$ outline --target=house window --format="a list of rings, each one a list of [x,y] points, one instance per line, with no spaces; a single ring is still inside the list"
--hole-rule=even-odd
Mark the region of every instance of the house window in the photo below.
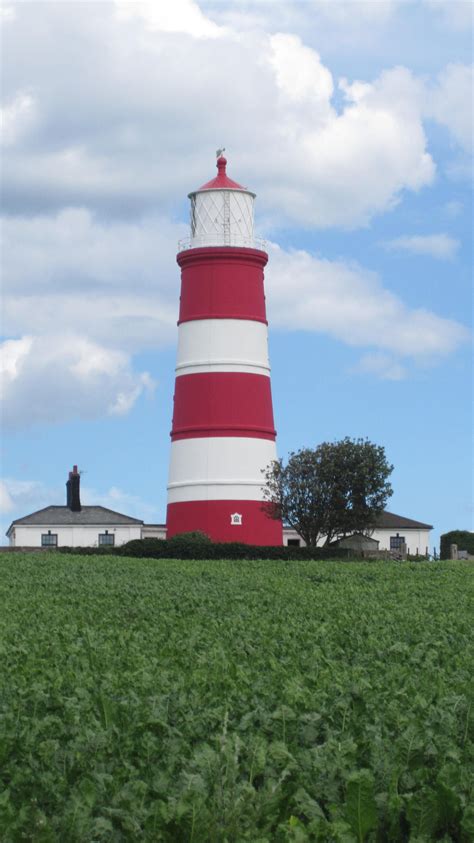
[[[115,535],[110,533],[106,530],[104,534],[99,534],[98,538],[99,542],[99,546],[113,546],[115,543]]]
[[[396,536],[390,536],[390,550],[401,550],[402,546],[406,544],[405,537],[401,536],[397,532]]]
[[[242,525],[242,515],[238,513],[233,513],[235,514],[231,514],[230,519],[231,517],[231,525]]]
[[[288,539],[287,544],[287,546],[300,547],[300,539]]]
[[[41,534],[41,543],[42,547],[56,547],[58,544],[58,534],[52,534],[50,529],[47,534]]]

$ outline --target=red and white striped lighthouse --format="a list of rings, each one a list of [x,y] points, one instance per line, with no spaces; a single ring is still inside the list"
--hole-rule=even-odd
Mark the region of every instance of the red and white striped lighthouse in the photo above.
[[[181,287],[178,346],[168,492],[167,536],[199,529],[216,541],[236,541],[264,545],[282,545],[282,523],[268,517],[262,504],[262,471],[276,456],[268,351],[268,336],[264,290],[264,268],[269,257],[254,236],[254,193],[229,178],[226,173],[226,160],[220,152],[217,162],[218,175],[189,196],[191,203],[191,237],[180,245],[177,261],[181,268]]]

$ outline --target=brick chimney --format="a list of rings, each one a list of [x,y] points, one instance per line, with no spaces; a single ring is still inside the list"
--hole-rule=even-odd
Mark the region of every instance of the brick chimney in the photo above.
[[[69,472],[69,477],[66,484],[67,494],[67,506],[71,511],[76,512],[81,511],[80,494],[80,476],[77,465],[73,465],[73,470]]]

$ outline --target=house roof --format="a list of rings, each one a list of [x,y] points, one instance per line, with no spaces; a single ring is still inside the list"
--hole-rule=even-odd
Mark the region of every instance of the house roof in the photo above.
[[[421,522],[386,511],[383,511],[377,518],[375,524],[375,529],[393,529],[397,528],[410,529],[422,529],[429,530],[433,529],[433,525],[428,524]]]
[[[383,511],[377,518],[375,522],[375,529],[420,529],[429,530],[433,529],[433,525],[428,524],[421,522],[386,511]],[[288,525],[284,523],[284,530],[294,530]]]
[[[36,526],[81,526],[142,525],[144,521],[122,514],[101,506],[83,506],[80,511],[73,511],[66,506],[50,506],[13,521],[6,534],[8,536],[12,528],[17,525]]]

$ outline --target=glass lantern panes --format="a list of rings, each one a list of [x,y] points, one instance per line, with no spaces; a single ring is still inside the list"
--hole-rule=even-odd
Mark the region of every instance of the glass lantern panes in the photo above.
[[[199,192],[191,196],[191,247],[208,246],[232,246],[255,247],[254,234],[254,210],[253,206],[254,198],[252,194],[242,191],[226,190],[220,189]]]

